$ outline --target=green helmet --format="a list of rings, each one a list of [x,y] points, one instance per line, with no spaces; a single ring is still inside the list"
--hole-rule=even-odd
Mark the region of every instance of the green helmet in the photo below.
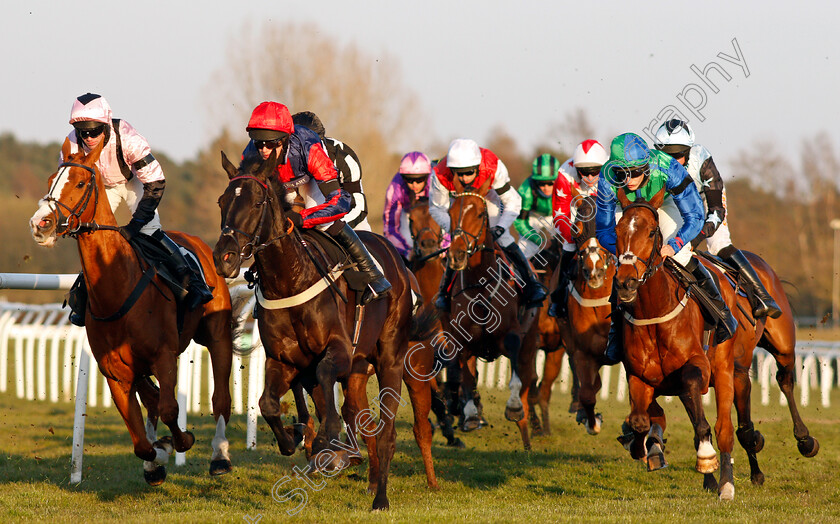
[[[543,154],[534,159],[532,166],[532,179],[536,181],[552,181],[556,180],[561,164],[559,160],[550,154]]]

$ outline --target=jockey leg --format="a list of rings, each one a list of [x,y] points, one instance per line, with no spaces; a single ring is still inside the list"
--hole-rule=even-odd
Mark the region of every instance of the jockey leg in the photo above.
[[[575,252],[563,250],[561,259],[559,264],[560,268],[557,287],[550,295],[551,304],[548,311],[548,316],[563,318],[567,317],[567,306],[569,291],[569,283],[574,279],[575,264],[573,263]]]
[[[213,299],[213,295],[204,281],[189,264],[177,244],[164,233],[163,230],[158,230],[152,236],[160,242],[170,255],[169,262],[177,277],[181,279],[182,285],[187,291],[184,302],[188,310],[193,310]]]
[[[524,292],[526,301],[526,307],[532,307],[541,305],[547,294],[545,289],[533,271],[528,261],[515,242],[512,242],[502,248],[512,263],[516,271],[525,282]]]
[[[71,309],[69,320],[72,324],[80,327],[84,327],[85,323],[87,300],[88,295],[83,273],[80,272],[76,280],[68,293],[67,302]]]
[[[435,307],[445,312],[449,312],[451,307],[451,299],[449,291],[449,285],[453,278],[455,271],[451,269],[447,264],[441,281],[438,294],[435,303]]]
[[[719,343],[726,341],[734,335],[738,325],[737,321],[733,316],[724,301],[712,275],[705,266],[692,257],[686,268],[694,277],[697,281],[697,285],[707,294],[716,307],[720,316],[716,324],[715,341]]]
[[[773,318],[777,318],[781,315],[781,311],[770,294],[767,291],[755,270],[742,252],[730,244],[719,252],[721,258],[732,265],[737,269],[740,276],[747,285],[745,286],[749,301],[752,307],[754,318],[760,318],[766,316]]]
[[[363,293],[361,300],[361,305],[365,305],[376,299],[383,297],[386,292],[391,289],[391,285],[376,265],[368,251],[353,229],[346,224],[335,233],[334,237],[344,249],[348,252],[360,271],[364,273],[368,278],[368,285]]]

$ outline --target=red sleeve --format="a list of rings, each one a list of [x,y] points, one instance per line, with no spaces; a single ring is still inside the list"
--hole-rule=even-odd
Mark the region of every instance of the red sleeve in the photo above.
[[[320,144],[313,144],[309,149],[307,168],[310,174],[319,182],[323,182],[337,179],[338,173],[336,168]]]
[[[453,180],[453,175],[451,171],[446,164],[446,159],[444,159],[434,167],[434,172],[442,186],[451,192],[455,190]]]
[[[571,192],[571,182],[561,172],[557,178],[553,187],[552,201],[553,219],[555,227],[565,241],[570,244],[573,241],[571,233],[571,201],[572,197]]]

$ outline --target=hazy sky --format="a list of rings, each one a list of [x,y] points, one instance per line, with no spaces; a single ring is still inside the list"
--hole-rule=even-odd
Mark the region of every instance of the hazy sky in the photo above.
[[[731,2],[594,2],[402,1],[236,2],[131,2],[91,0],[84,2],[5,1],[0,22],[2,81],[0,85],[0,132],[11,131],[20,139],[44,142],[61,139],[70,129],[67,123],[73,98],[90,90],[108,98],[117,117],[128,119],[154,147],[179,160],[191,158],[218,133],[219,122],[211,122],[205,106],[213,72],[225,66],[225,49],[246,22],[313,22],[343,43],[354,42],[372,56],[389,54],[400,62],[405,83],[417,93],[431,124],[429,143],[415,144],[418,150],[462,135],[484,141],[493,127],[501,123],[526,151],[540,143],[560,141],[549,132],[577,107],[584,107],[604,145],[616,134],[627,131],[641,132],[669,105],[675,106],[694,126],[699,142],[707,146],[724,167],[738,151],[758,140],[771,139],[796,161],[802,141],[821,130],[835,133],[840,112],[840,31],[835,27],[840,7],[830,2],[810,4],[770,1],[747,7]],[[717,93],[691,70],[691,65],[706,72]],[[704,107],[692,113],[685,104]]]

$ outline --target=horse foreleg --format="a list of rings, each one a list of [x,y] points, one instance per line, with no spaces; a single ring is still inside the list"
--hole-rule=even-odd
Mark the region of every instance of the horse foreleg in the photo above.
[[[628,417],[627,422],[633,433],[633,439],[629,449],[633,459],[641,460],[645,458],[646,453],[645,444],[645,438],[650,429],[650,420],[648,412],[648,408],[653,400],[654,394],[653,388],[634,375],[628,375],[628,390],[630,401],[631,411]]]
[[[751,419],[751,382],[748,369],[736,364],[734,378],[735,395],[734,400],[737,416],[738,426],[736,436],[740,444],[747,454],[751,475],[751,482],[756,485],[762,485],[764,481],[764,476],[760,469],[757,459],[757,453],[763,449],[764,437],[760,432],[754,429],[754,425]]]
[[[212,443],[213,452],[211,458],[209,473],[213,476],[224,475],[232,470],[229,451],[229,442],[226,436],[226,428],[230,420],[231,407],[230,378],[232,364],[231,337],[229,328],[226,337],[222,340],[216,340],[208,347],[213,374],[214,386],[212,397],[213,416],[216,421],[216,430]]]
[[[595,435],[600,433],[602,420],[601,415],[595,413],[597,394],[602,385],[599,371],[600,367],[593,356],[582,349],[577,349],[572,356],[577,372],[577,377],[580,383],[579,398],[580,408],[577,412],[576,420],[578,424],[584,423],[588,434]]]
[[[540,409],[542,416],[542,434],[547,435],[551,435],[550,422],[549,405],[551,397],[553,385],[560,373],[562,366],[563,351],[558,350],[546,354],[543,371],[543,375],[538,387],[538,400]]]
[[[159,406],[160,419],[170,430],[173,449],[178,452],[184,452],[190,449],[195,441],[195,437],[190,431],[182,430],[178,424],[179,407],[177,403],[176,390],[176,381],[178,373],[178,363],[177,356],[173,353],[163,349],[157,361],[153,363],[152,368],[160,386],[160,395]]]
[[[293,455],[298,442],[284,427],[281,418],[282,411],[280,404],[280,399],[288,390],[296,375],[296,369],[270,357],[266,359],[264,390],[259,400],[261,414],[271,428],[277,442],[280,453],[287,456]]]
[[[509,398],[506,404],[505,415],[506,419],[517,423],[525,418],[525,405],[520,398],[521,392],[524,385],[520,376],[522,374],[520,358],[519,357],[522,344],[522,339],[518,335],[511,333],[507,333],[503,338],[502,342],[504,354],[508,356],[511,366],[511,379],[509,384],[510,394]]]
[[[379,361],[376,372],[379,383],[379,393],[380,419],[376,434],[377,440],[377,453],[380,464],[380,476],[375,497],[373,503],[373,510],[389,509],[389,501],[387,495],[387,488],[390,466],[395,450],[396,435],[395,428],[395,419],[398,407],[405,402],[400,398],[403,372],[403,361],[385,362]],[[393,353],[382,350],[381,354],[389,354]]]
[[[326,353],[316,367],[316,378],[323,391],[325,404],[324,418],[314,439],[312,450],[315,455],[322,451],[329,449],[332,442],[338,440],[341,424],[336,406],[334,386],[339,375],[348,376],[350,372],[349,350],[341,344],[333,341],[328,347]]]
[[[531,449],[528,424],[530,406],[527,401],[530,393],[530,387],[535,384],[536,374],[536,355],[537,351],[536,344],[537,333],[535,324],[525,337],[522,345],[519,349],[517,357],[518,362],[517,367],[522,383],[522,388],[519,395],[519,403],[524,411],[523,416],[517,423],[522,439],[524,448],[527,452]]]
[[[403,379],[408,391],[414,417],[413,431],[416,443],[421,452],[427,480],[427,486],[431,489],[439,489],[434,469],[431,450],[432,438],[432,427],[429,419],[432,403],[432,373],[434,366],[433,352],[430,346],[424,345],[422,350],[410,353],[406,358],[405,368],[413,370],[410,372],[403,372]],[[427,377],[431,380],[422,380],[417,377]]]
[[[463,350],[460,355],[462,364],[461,383],[461,392],[459,406],[463,405],[461,413],[462,419],[461,426],[461,430],[466,432],[475,430],[480,427],[481,421],[475,400],[476,390],[476,379],[474,363],[476,358],[465,354]],[[470,360],[474,361],[472,371],[469,366]]]
[[[366,390],[369,379],[368,369],[369,365],[368,360],[360,359],[354,363],[345,391],[345,400],[341,410],[346,426],[351,448],[355,445],[355,449],[345,460],[352,465],[361,463],[362,458],[356,437],[357,432],[361,434],[368,453],[368,494],[375,493],[380,475],[380,466],[377,453],[376,434],[376,429],[373,419],[370,413]]]
[[[695,430],[694,442],[697,453],[696,470],[702,473],[710,474],[717,470],[719,464],[716,452],[711,442],[711,427],[706,419],[702,402],[702,394],[708,383],[708,375],[709,371],[708,362],[704,356],[694,356],[683,367],[681,371],[681,379],[687,390],[680,397]]]
[[[147,412],[146,431],[149,441],[153,443],[157,440],[156,433],[157,425],[159,417],[158,409],[159,399],[159,388],[152,382],[150,377],[144,377],[136,381],[135,386],[142,405],[146,407]]]

